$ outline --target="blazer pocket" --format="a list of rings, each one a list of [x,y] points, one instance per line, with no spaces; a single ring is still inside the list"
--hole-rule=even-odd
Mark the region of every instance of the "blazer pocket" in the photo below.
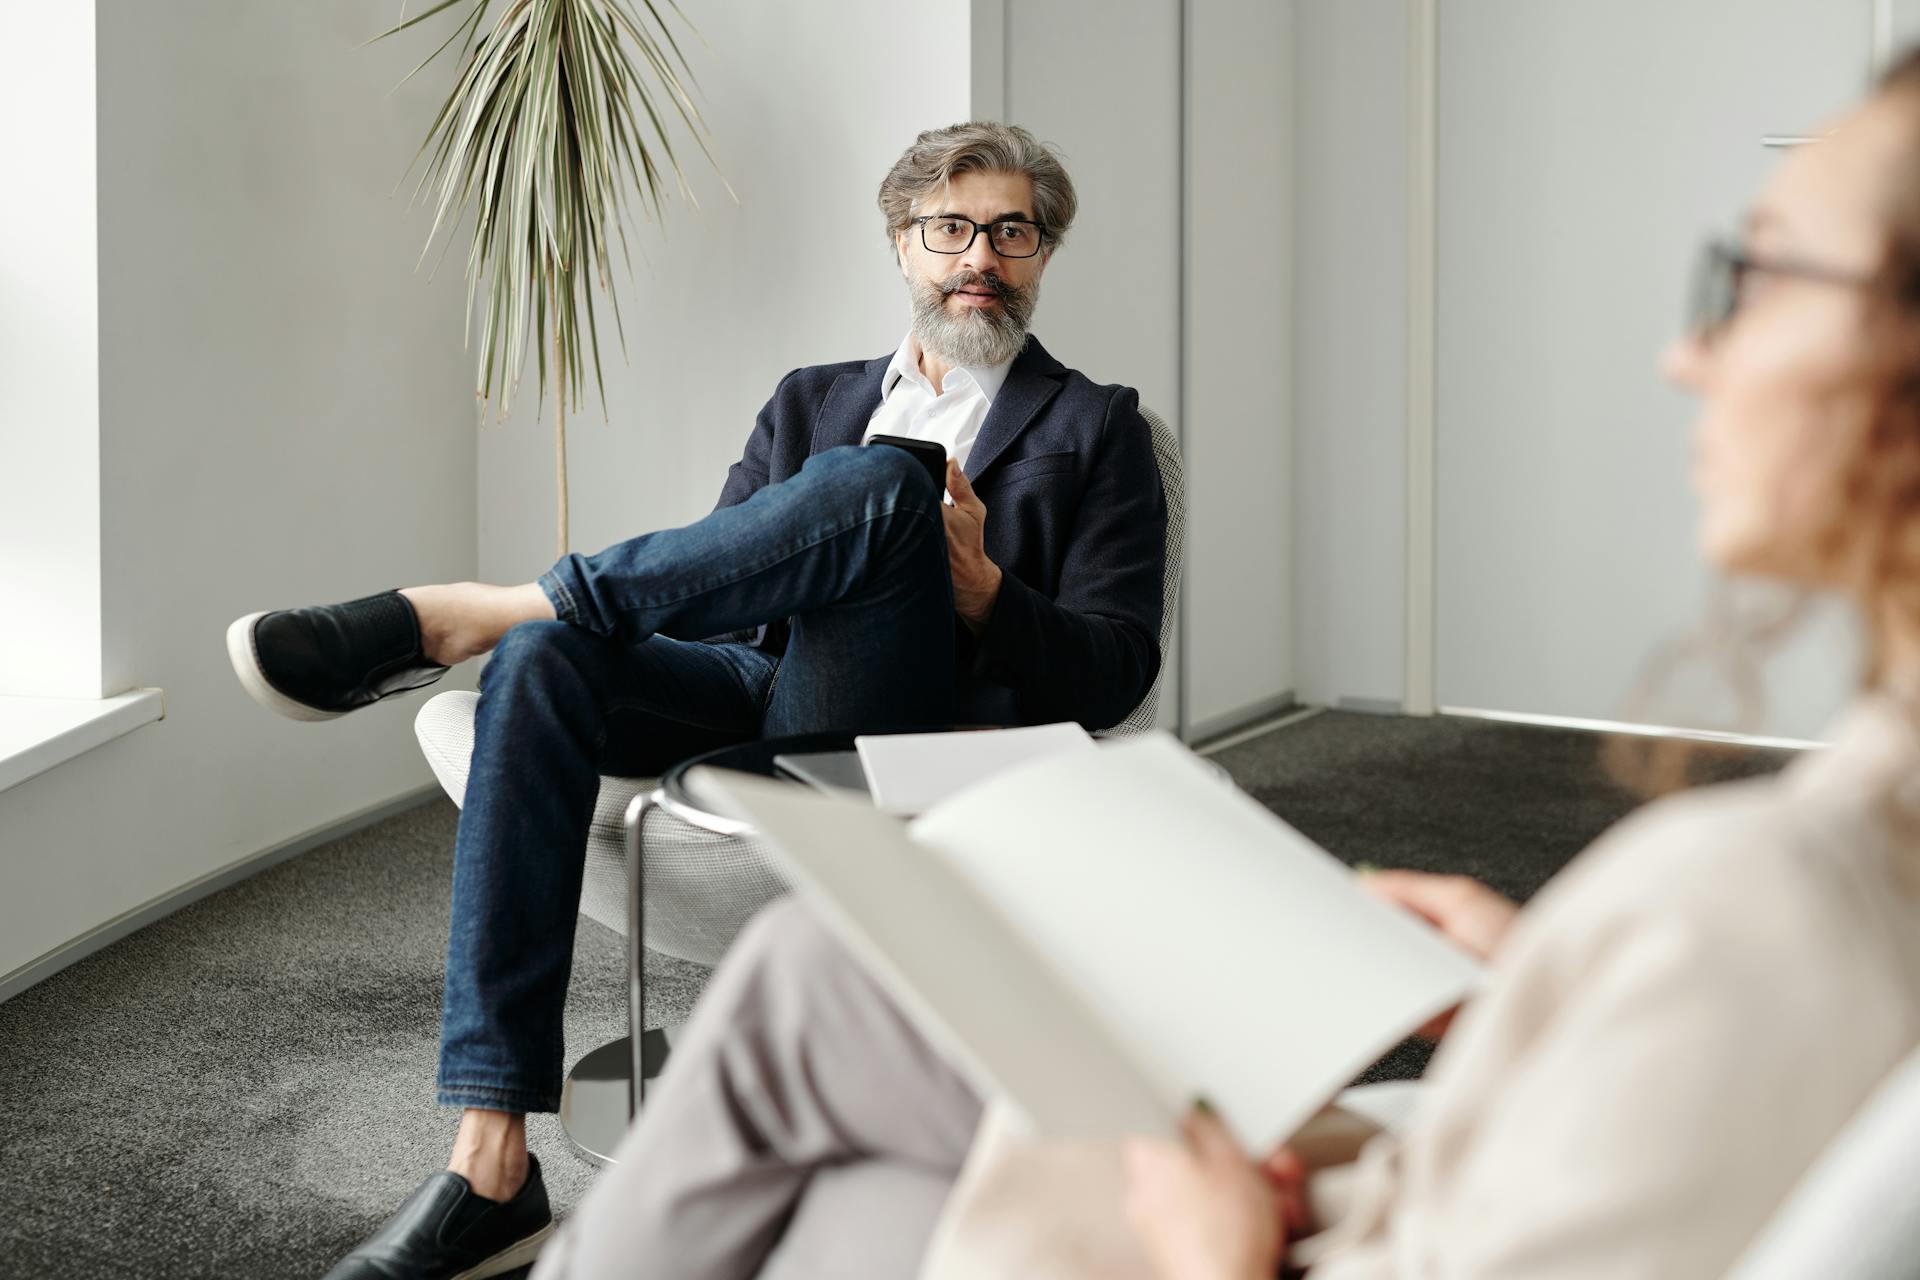
[[[990,478],[1004,483],[1045,475],[1063,472],[1070,472],[1075,469],[1076,455],[1071,449],[1035,455],[997,464],[992,470]]]

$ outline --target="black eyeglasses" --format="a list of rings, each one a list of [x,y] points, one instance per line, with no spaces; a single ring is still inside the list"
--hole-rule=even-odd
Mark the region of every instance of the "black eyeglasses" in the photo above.
[[[1037,254],[1044,240],[1045,228],[1043,224],[1023,219],[998,219],[989,223],[978,223],[958,215],[942,214],[922,216],[912,219],[920,228],[923,246],[931,252],[943,254],[960,254],[968,249],[981,232],[988,233],[990,245],[998,256],[1008,258],[1028,258]]]
[[[1696,267],[1690,318],[1690,331],[1710,339],[1724,330],[1746,299],[1751,277],[1756,274],[1774,275],[1851,288],[1876,288],[1876,277],[1808,263],[1755,256],[1730,243],[1715,241],[1705,245]]]

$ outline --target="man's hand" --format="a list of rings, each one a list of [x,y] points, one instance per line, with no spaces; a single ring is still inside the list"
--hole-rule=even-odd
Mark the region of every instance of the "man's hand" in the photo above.
[[[1519,914],[1521,908],[1503,896],[1466,876],[1432,874],[1405,870],[1381,870],[1362,875],[1361,884],[1379,896],[1417,914],[1455,944],[1482,961],[1491,961]],[[1435,1043],[1442,1038],[1457,1009],[1442,1013],[1415,1033]]]
[[[1285,1172],[1269,1175],[1245,1155],[1216,1114],[1197,1105],[1184,1122],[1185,1142],[1138,1138],[1129,1141],[1125,1150],[1128,1216],[1161,1280],[1269,1280],[1275,1274],[1284,1248],[1287,1210],[1276,1184],[1286,1180]]]
[[[1002,572],[984,552],[984,528],[986,510],[957,461],[948,459],[946,485],[954,504],[942,507],[949,554],[955,611],[976,634],[983,629],[990,617],[1001,586]]]

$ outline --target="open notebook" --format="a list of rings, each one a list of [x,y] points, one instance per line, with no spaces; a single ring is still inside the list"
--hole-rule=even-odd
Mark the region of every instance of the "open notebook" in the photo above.
[[[1366,893],[1345,867],[1228,783],[1171,737],[1157,734],[1096,750],[1059,755],[993,778],[939,804],[909,826],[865,804],[741,774],[710,771],[697,784],[759,827],[792,880],[898,998],[905,1012],[983,1093],[1005,1096],[1041,1137],[1090,1138],[1168,1131],[1196,1094],[1208,1097],[1251,1150],[1284,1139],[1399,1037],[1463,997],[1479,975],[1478,964],[1408,914]]]
[[[1068,751],[1095,751],[1095,741],[1078,723],[1067,722],[1005,729],[858,736],[854,742],[874,805],[897,814],[922,814],[940,801],[998,773]]]

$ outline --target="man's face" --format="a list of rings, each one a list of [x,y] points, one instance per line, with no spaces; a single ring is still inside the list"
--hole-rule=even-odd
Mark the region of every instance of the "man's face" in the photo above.
[[[1011,358],[1021,350],[1037,299],[1039,281],[1051,252],[1045,245],[1032,257],[1003,257],[987,233],[979,234],[963,252],[950,255],[927,250],[919,225],[910,225],[895,241],[913,306],[913,332],[924,349],[957,365],[994,365]],[[1031,179],[1027,175],[973,171],[959,175],[922,202],[915,215],[952,216],[984,224],[1007,218],[1034,220]]]

